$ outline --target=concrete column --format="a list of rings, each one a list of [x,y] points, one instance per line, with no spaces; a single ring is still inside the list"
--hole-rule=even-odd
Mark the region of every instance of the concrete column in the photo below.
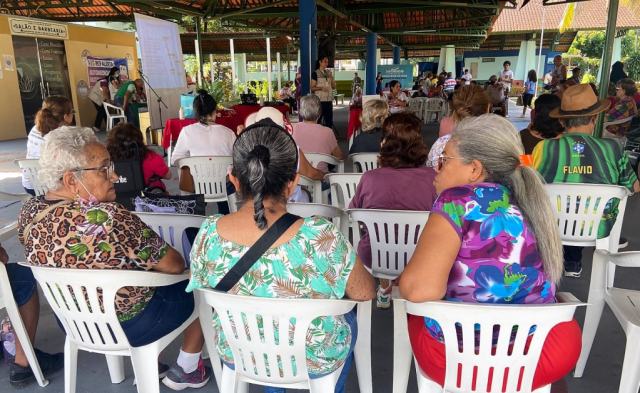
[[[528,72],[533,69],[536,70],[536,41],[530,40],[532,41],[522,41],[516,65],[514,71],[514,79],[526,81],[527,79]],[[538,75],[539,78],[542,77]]]
[[[234,42],[233,39],[230,39],[230,52],[231,56],[232,74],[231,79],[232,83],[234,82],[237,77],[235,62]]]
[[[300,37],[300,50],[298,56],[298,60],[299,68],[301,68],[301,79],[302,95],[310,94],[310,83],[313,64],[311,60],[312,58],[312,41],[315,41],[315,34],[312,30],[312,20],[316,20],[316,0],[306,0],[299,3],[299,15]]]
[[[400,64],[401,56],[401,48],[399,47],[393,47],[393,63],[394,65],[398,65]]]
[[[247,66],[246,53],[243,53],[242,56],[242,71],[243,75],[244,89],[246,95],[248,92],[248,87],[247,70]]]
[[[614,39],[612,56],[610,65],[614,63],[621,60],[621,52],[622,36]],[[597,83],[600,83],[602,75],[603,69],[604,68],[600,67],[598,72]],[[601,58],[601,66],[604,62],[602,56]],[[607,71],[608,74],[610,74],[611,70],[610,67]],[[605,87],[605,91],[606,89],[609,87]],[[584,74],[585,69],[582,73]],[[604,57],[604,52],[603,55]]]
[[[317,1],[313,0],[313,4],[314,8],[313,16],[311,20],[311,59],[312,71],[315,71],[315,65],[318,58],[317,37],[316,39],[317,29],[317,9],[316,2]]]
[[[267,73],[268,95],[268,100],[271,101],[272,99],[271,76],[271,68],[272,64],[271,60],[270,43],[270,38],[266,38],[266,42],[267,62],[267,68],[268,66]]]
[[[211,83],[215,82],[214,81],[214,77],[213,72],[214,68],[213,64],[214,64],[213,58],[213,54],[211,54],[209,55],[210,67],[210,75]]]
[[[382,64],[381,59],[382,61],[381,54],[381,49],[377,48],[379,49],[376,49],[376,65],[378,65]]]
[[[200,33],[201,35],[200,26],[200,18],[196,18],[195,22],[196,26],[196,31],[195,50],[196,58],[198,66],[197,78],[197,82],[200,87],[203,84],[202,81],[203,72],[202,51],[201,40]]]
[[[366,38],[366,59],[365,92],[368,96],[369,95],[375,94],[376,88],[377,62],[377,54],[379,53],[377,49],[377,33],[367,33]]]
[[[278,91],[280,91],[282,87],[281,79],[281,61],[280,52],[277,52],[276,57],[277,71]]]
[[[446,67],[445,68],[447,72],[452,72],[455,78],[455,48],[452,44],[441,48],[437,73],[439,73],[442,71],[442,67]]]

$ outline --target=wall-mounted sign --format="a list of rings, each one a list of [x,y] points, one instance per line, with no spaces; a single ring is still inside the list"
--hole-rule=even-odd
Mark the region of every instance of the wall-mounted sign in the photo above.
[[[91,56],[91,54],[89,50],[85,49],[84,51],[83,49],[81,56],[83,63],[85,66],[86,67],[88,66],[87,61],[87,57],[90,56]]]
[[[89,88],[87,84],[84,80],[80,80],[77,84],[77,92],[80,97],[84,99],[88,97],[89,93]]]
[[[482,58],[482,63],[484,63],[495,62],[495,58]]]
[[[118,58],[103,58],[88,56],[87,59],[88,81],[89,88],[92,88],[98,80],[107,77],[112,67],[116,67],[119,68],[122,81],[129,79],[129,71],[126,59]]]
[[[54,23],[42,20],[33,19],[9,18],[9,22],[12,35],[28,36],[43,37],[59,39],[68,39],[68,33],[67,26],[64,24]]]

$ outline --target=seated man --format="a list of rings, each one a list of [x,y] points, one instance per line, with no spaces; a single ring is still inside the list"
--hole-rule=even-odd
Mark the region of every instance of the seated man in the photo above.
[[[558,182],[603,184],[624,186],[634,193],[640,192],[638,180],[620,144],[616,140],[595,138],[591,135],[595,127],[597,115],[609,107],[609,101],[605,99],[600,101],[588,84],[579,84],[569,88],[564,92],[560,108],[553,109],[548,116],[558,118],[565,129],[565,133],[560,138],[542,140],[533,150],[534,166],[548,183]],[[564,261],[565,277],[580,277],[582,269],[582,247],[564,246]],[[598,238],[607,237],[616,219],[618,199],[608,201],[603,217],[598,229]],[[620,248],[626,247],[627,240],[620,237]]]
[[[492,75],[489,80],[489,84],[486,88],[486,91],[490,98],[492,103],[492,106],[501,108],[503,117],[506,117],[507,113],[507,102],[505,98],[506,90],[507,89],[504,83],[498,81],[497,75]]]
[[[0,262],[6,265],[6,267],[13,296],[18,307],[24,325],[31,342],[34,343],[39,317],[40,307],[36,281],[30,269],[15,263],[8,264],[9,258],[4,248],[0,244]],[[15,388],[23,388],[33,384],[36,380],[19,339],[15,336],[15,360],[9,367],[9,384]],[[34,348],[37,359],[44,377],[46,378],[63,369],[64,364],[64,353],[59,353],[51,355]]]

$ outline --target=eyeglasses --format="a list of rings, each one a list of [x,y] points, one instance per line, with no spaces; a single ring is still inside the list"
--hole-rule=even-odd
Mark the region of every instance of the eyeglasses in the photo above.
[[[442,154],[441,153],[438,157],[437,171],[441,171],[443,167],[443,166],[447,159],[463,159],[462,157],[458,157],[446,156]]]
[[[113,161],[112,160],[108,166],[100,167],[75,169],[70,171],[71,172],[96,171],[100,171],[100,172],[105,174],[106,179],[110,179],[112,174],[114,173],[115,166]]]

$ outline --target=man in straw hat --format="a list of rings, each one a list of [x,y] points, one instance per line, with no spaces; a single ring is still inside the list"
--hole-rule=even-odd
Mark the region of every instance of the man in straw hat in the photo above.
[[[634,193],[640,192],[638,180],[621,145],[614,139],[599,139],[592,136],[598,113],[606,110],[610,103],[607,99],[599,100],[591,87],[586,84],[571,86],[564,92],[560,107],[551,111],[550,116],[558,119],[565,128],[565,134],[558,139],[542,140],[533,150],[534,166],[548,183],[588,183],[624,186]],[[580,277],[582,266],[582,247],[564,246],[565,276],[572,277]],[[619,200],[613,199],[607,202],[603,219],[598,228],[598,238],[607,237],[616,219],[616,212]],[[626,247],[628,242],[620,237],[620,248]]]

